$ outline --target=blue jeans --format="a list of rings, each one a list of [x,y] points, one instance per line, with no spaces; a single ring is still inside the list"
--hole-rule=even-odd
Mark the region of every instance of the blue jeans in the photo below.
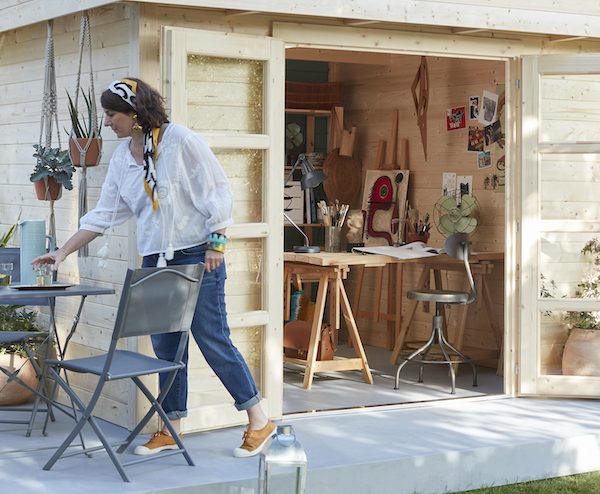
[[[245,410],[259,403],[261,397],[248,367],[240,353],[231,341],[225,305],[224,286],[226,277],[225,262],[219,268],[204,275],[191,327],[191,333],[208,363],[235,401],[235,405],[238,410]],[[187,416],[188,372],[187,368],[188,352],[187,347],[182,360],[187,365],[177,373],[176,378],[163,403],[163,408],[171,420]],[[152,335],[153,348],[158,358],[172,360],[176,351],[180,335],[174,334]],[[206,244],[175,251],[174,260],[168,261],[168,265],[196,264],[205,261]],[[159,255],[150,255],[143,258],[142,267],[155,267]],[[159,380],[161,388],[167,376],[161,374]]]

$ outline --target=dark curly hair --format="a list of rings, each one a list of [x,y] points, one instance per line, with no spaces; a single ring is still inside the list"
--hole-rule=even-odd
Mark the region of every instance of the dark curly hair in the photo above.
[[[136,114],[138,123],[141,125],[144,131],[154,128],[159,127],[163,124],[169,122],[164,106],[164,99],[159,92],[143,81],[139,79],[131,77],[125,77],[137,83],[136,98],[136,106],[135,110],[125,101],[118,95],[107,89],[102,93],[100,100],[102,107],[106,110],[130,114]]]

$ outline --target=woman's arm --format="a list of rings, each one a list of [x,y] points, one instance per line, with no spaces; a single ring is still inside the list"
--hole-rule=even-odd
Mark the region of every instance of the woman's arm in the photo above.
[[[69,254],[76,251],[93,240],[100,235],[100,233],[84,230],[78,230],[65,244],[65,245],[58,249],[33,259],[32,266],[35,269],[44,264],[51,264],[53,272],[57,270],[59,266]]]

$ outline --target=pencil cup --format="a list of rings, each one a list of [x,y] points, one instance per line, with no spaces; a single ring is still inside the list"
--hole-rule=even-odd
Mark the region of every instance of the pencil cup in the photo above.
[[[341,226],[326,226],[325,229],[325,243],[324,250],[328,252],[341,252]]]
[[[408,233],[407,238],[407,243],[418,242],[422,242],[426,244],[429,239],[429,233],[424,234],[426,235],[421,235],[414,233]]]

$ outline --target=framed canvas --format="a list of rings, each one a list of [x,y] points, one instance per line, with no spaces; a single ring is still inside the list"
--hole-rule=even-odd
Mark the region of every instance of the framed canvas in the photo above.
[[[364,224],[363,241],[366,246],[374,246],[393,245],[402,241],[402,225],[406,212],[406,200],[408,188],[409,170],[367,170],[363,192],[362,209],[365,219]]]

